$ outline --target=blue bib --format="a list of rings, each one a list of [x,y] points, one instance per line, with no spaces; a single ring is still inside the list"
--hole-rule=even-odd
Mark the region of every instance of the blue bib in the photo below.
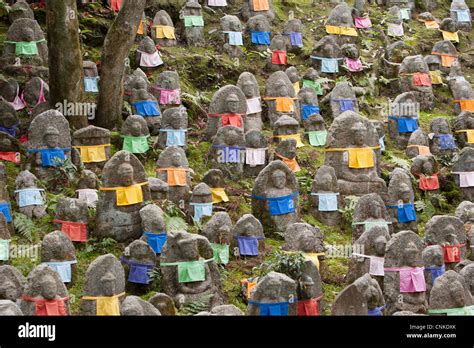
[[[260,32],[252,31],[251,34],[251,41],[253,44],[264,45],[270,45],[271,41],[270,40],[270,32]]]
[[[337,59],[327,58],[322,58],[321,61],[321,72],[326,73],[338,73],[339,71],[339,64]]]
[[[160,116],[161,114],[159,110],[158,109],[158,104],[156,101],[150,100],[145,100],[147,101],[142,101],[136,102],[132,105],[135,107],[137,114],[142,116],[145,117],[151,117]]]
[[[469,22],[471,21],[470,16],[469,10],[456,10],[456,17],[458,22]]]
[[[383,316],[382,311],[386,306],[387,305],[383,305],[383,306],[375,308],[376,309],[368,309],[368,316]]]
[[[4,216],[7,223],[8,223],[12,222],[12,218],[10,208],[10,204],[7,202],[2,202],[4,203],[0,203],[0,211]]]
[[[416,118],[401,118],[403,117],[397,118],[398,117],[389,116],[389,119],[397,121],[397,128],[399,133],[411,133],[417,130],[418,128],[418,119]]]
[[[84,80],[85,92],[94,93],[98,93],[99,91],[99,87],[98,80],[99,82],[99,77],[84,77]]]
[[[397,211],[397,218],[398,222],[403,223],[409,222],[412,221],[416,221],[417,218],[415,210],[414,204],[410,203],[412,204],[404,204],[401,206],[397,206],[395,205],[391,206],[387,206],[387,208],[395,209],[396,207]]]
[[[49,149],[28,150],[27,152],[34,153],[40,152],[41,156],[42,167],[57,167],[62,166],[65,160],[65,151],[70,151],[69,147],[65,149],[57,148],[51,149],[47,148]]]
[[[432,284],[434,284],[436,279],[441,276],[445,273],[445,265],[441,265],[443,266],[435,267],[425,267],[425,270],[427,270],[431,271],[432,280]]]
[[[243,43],[242,32],[233,32],[229,31],[225,33],[227,33],[229,38],[229,45],[239,46],[243,46]]]
[[[190,205],[194,207],[194,215],[193,219],[196,221],[200,221],[203,216],[212,216],[212,213],[213,203],[190,203]]]
[[[324,212],[331,212],[338,211],[338,193],[312,193],[312,195],[317,195],[319,199],[318,210]]]
[[[301,114],[303,120],[307,120],[312,114],[320,114],[320,107],[315,105],[302,105],[301,111],[302,110]]]
[[[41,192],[45,190],[42,189],[34,188],[29,188],[25,189],[17,190],[14,192],[19,194],[18,204],[20,208],[21,208],[34,205],[42,205],[44,204],[44,200],[42,195]]]
[[[76,259],[75,261],[53,262],[45,262],[48,266],[54,269],[59,275],[63,283],[70,283],[72,278],[71,265],[77,263]]]
[[[255,305],[259,307],[259,310],[260,316],[288,316],[289,310],[289,303],[287,302],[273,303],[261,303],[252,301],[248,301],[249,304]]]
[[[303,43],[302,34],[301,32],[289,32],[290,40],[292,46],[303,47]]]
[[[339,103],[340,108],[340,112],[342,113],[346,111],[354,111],[354,105],[353,100],[349,99],[340,99],[336,101],[340,102]]]
[[[154,265],[144,264],[137,263],[129,260],[121,256],[121,261],[129,266],[129,270],[128,281],[132,283],[143,284],[149,284],[151,280],[150,281],[149,273],[154,267]]]
[[[296,192],[290,195],[279,197],[269,198],[257,196],[253,196],[253,198],[258,199],[269,201],[269,211],[271,216],[285,215],[296,211],[295,206],[294,197],[300,193]]]
[[[162,129],[159,131],[164,132],[166,132],[166,145],[167,147],[172,146],[185,146],[186,144],[186,129]]]
[[[147,238],[147,242],[156,254],[161,254],[162,250],[163,247],[167,240],[167,235],[166,233],[162,233],[156,234],[148,232],[143,233],[145,234]]]
[[[456,148],[455,142],[453,136],[450,134],[440,134],[436,136],[438,137],[440,142],[440,146],[441,150],[455,150]]]
[[[8,134],[13,137],[16,137],[17,127],[18,126],[14,126],[10,128],[8,128],[0,126],[0,132],[3,132]]]
[[[263,239],[263,237],[259,237],[253,236],[252,237],[246,236],[236,236],[235,239],[237,239],[238,246],[239,250],[239,254],[242,256],[258,256],[258,241],[259,239]]]

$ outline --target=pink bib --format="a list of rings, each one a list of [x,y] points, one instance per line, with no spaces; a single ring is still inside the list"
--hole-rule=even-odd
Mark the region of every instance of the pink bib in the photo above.
[[[367,15],[367,17],[355,17],[355,24],[356,28],[361,29],[365,29],[373,27],[370,19]]]
[[[349,71],[354,72],[358,72],[363,70],[362,65],[360,58],[359,59],[345,58],[345,61]]]

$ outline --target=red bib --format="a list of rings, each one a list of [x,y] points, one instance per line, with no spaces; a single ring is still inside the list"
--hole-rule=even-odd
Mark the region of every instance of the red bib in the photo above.
[[[61,298],[53,300],[49,300],[37,298],[32,298],[24,295],[23,299],[24,301],[35,302],[35,316],[67,316],[65,302],[66,298]]]
[[[282,51],[276,50],[274,51],[272,51],[272,64],[277,65],[287,65],[288,62],[287,55],[286,51]]]
[[[86,223],[78,222],[74,222],[58,220],[53,220],[53,222],[59,223],[63,224],[61,226],[61,231],[67,235],[68,235],[72,242],[86,242],[87,240],[87,225]]]
[[[317,299],[312,298],[314,299],[305,300],[301,300],[297,302],[297,315],[300,316],[320,316]]]
[[[433,174],[432,176],[428,177],[426,177],[422,175],[420,177],[419,184],[419,188],[424,191],[436,190],[440,188],[438,176],[437,174]]]
[[[461,245],[451,245],[453,246],[447,245],[449,246],[443,246],[444,255],[444,259],[445,263],[456,263],[461,261]]]

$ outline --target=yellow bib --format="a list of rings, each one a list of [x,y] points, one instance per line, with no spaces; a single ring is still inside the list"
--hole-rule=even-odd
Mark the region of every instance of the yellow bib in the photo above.
[[[275,99],[276,101],[276,111],[279,112],[294,112],[295,110],[294,103],[292,98],[282,97],[280,97]]]
[[[300,90],[300,85],[299,81],[298,81],[294,83],[293,86],[296,94],[298,94]]]
[[[440,71],[438,70],[434,71],[431,71],[429,72],[432,85],[433,84],[442,84],[443,82],[442,76]]]
[[[213,203],[228,202],[229,200],[224,188],[211,188]]]
[[[349,156],[349,168],[355,168],[359,169],[366,168],[372,168],[375,166],[374,159],[374,153],[372,148],[348,148]]]
[[[159,39],[165,39],[176,40],[175,32],[175,28],[171,26],[165,26],[159,25],[155,27],[156,37]]]
[[[296,144],[297,148],[304,147],[304,144],[302,143],[301,136],[300,134],[294,134],[292,135],[283,135],[275,136],[275,137],[283,140],[288,139],[294,139],[296,140]]]
[[[453,41],[459,43],[459,39],[458,32],[450,32],[441,30],[441,31],[443,35],[443,39],[446,40]]]
[[[465,130],[460,130],[456,132],[458,133],[465,132],[467,137],[467,142],[470,144],[474,144],[474,129],[469,129]]]
[[[90,163],[103,162],[107,160],[105,151],[105,147],[107,147],[111,145],[109,144],[103,144],[103,145],[81,146],[74,146],[74,148],[76,148],[80,149],[80,153],[81,159],[83,163]]]
[[[304,253],[305,259],[313,262],[319,271],[320,267],[320,262],[318,256],[322,256],[326,254],[324,253]]]
[[[358,36],[357,30],[355,28],[349,27],[342,27],[336,26],[326,25],[326,30],[328,34],[342,35],[349,36]]]
[[[125,295],[125,292],[120,294],[108,297],[104,296],[102,297],[98,297],[86,296],[82,298],[85,300],[96,300],[96,316],[120,316],[119,297]]]
[[[143,195],[142,186],[148,184],[148,182],[124,187],[100,188],[100,190],[107,191],[116,191],[116,202],[117,206],[125,206],[137,204],[143,202]]]

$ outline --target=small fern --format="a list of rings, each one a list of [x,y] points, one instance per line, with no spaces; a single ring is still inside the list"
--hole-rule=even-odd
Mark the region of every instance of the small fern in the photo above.
[[[211,299],[212,299],[214,295],[213,294],[209,294],[201,297],[195,301],[188,303],[183,306],[179,312],[179,315],[195,315],[201,312],[209,310]]]
[[[26,239],[30,242],[33,242],[38,232],[36,227],[34,221],[25,215],[14,211],[13,216],[13,224],[15,229],[22,237]]]

